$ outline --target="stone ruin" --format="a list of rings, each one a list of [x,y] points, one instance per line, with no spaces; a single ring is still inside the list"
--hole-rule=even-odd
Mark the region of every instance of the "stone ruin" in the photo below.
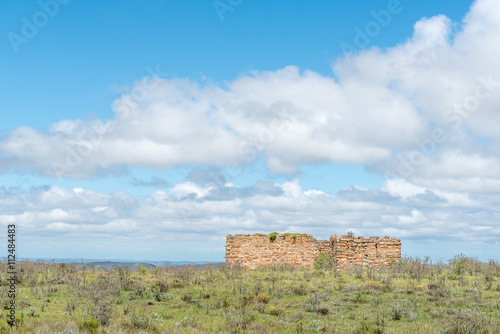
[[[317,240],[310,235],[284,233],[286,234],[245,234],[227,235],[226,244],[226,264],[231,265],[238,264],[244,268],[255,269],[260,266],[268,266],[278,264],[287,264],[312,268],[318,257],[322,253],[329,255],[333,260],[338,269],[353,266],[387,266],[401,259],[401,240],[387,237],[381,238],[372,236],[368,238],[344,235],[340,236],[332,235],[329,240]]]

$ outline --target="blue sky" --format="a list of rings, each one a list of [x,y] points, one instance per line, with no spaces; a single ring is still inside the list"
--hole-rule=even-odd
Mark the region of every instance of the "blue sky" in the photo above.
[[[28,2],[4,1],[0,4],[0,89],[2,93],[0,136],[0,223],[19,225],[19,254],[26,257],[78,257],[165,260],[223,260],[226,233],[305,232],[322,238],[352,230],[361,235],[389,235],[403,239],[403,254],[446,259],[462,253],[482,259],[498,258],[500,183],[498,121],[500,67],[495,38],[499,31],[499,7],[493,0],[467,1],[318,1],[313,4],[305,1],[118,1],[114,2],[45,0]],[[345,54],[346,44],[356,50],[354,54]]]

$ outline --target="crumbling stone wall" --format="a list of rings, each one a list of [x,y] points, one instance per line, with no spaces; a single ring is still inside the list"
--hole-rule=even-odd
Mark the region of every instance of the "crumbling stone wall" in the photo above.
[[[401,240],[387,237],[382,238],[376,237],[365,238],[363,237],[351,237],[344,235],[339,237],[334,235],[329,239],[332,246],[334,256],[333,257],[338,268],[353,266],[364,266],[371,265],[375,266],[384,265],[388,265],[401,259]]]
[[[269,234],[256,234],[252,235],[238,234],[236,235],[227,235],[226,248],[226,263],[231,265],[239,263],[243,267],[251,269],[255,269],[259,266],[267,266],[275,264],[290,264],[300,266],[313,267],[316,259],[320,252],[317,246],[316,239],[309,235],[300,234],[300,235],[281,234],[277,235],[275,240],[271,242]]]
[[[372,237],[368,238],[360,237],[338,236],[334,235],[328,240],[317,240],[310,235],[302,234],[280,234],[272,241],[268,234],[239,234],[235,235],[227,235],[226,250],[226,262],[230,265],[238,264],[246,268],[255,269],[259,266],[267,266],[275,264],[290,264],[298,266],[304,266],[312,268],[319,254],[325,253],[332,257],[339,269],[347,266],[388,265],[399,260],[401,256],[401,244],[400,239]]]

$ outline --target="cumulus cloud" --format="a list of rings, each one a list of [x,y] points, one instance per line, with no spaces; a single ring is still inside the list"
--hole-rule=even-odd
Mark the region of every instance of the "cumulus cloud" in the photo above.
[[[65,238],[69,240],[84,238],[112,238],[122,240],[194,240],[205,239],[222,241],[225,234],[278,231],[311,233],[320,238],[328,238],[328,233],[342,233],[352,229],[365,236],[385,234],[410,240],[425,239],[442,239],[489,243],[497,242],[500,236],[497,226],[500,222],[500,215],[497,210],[498,196],[486,196],[473,200],[460,193],[443,193],[437,190],[417,186],[401,181],[388,180],[380,190],[369,190],[356,187],[349,187],[331,195],[315,189],[304,190],[296,180],[272,185],[261,181],[248,188],[230,187],[210,189],[202,185],[190,182],[178,184],[165,191],[154,191],[148,198],[138,199],[123,192],[105,194],[85,189],[71,189],[55,186],[37,189],[24,193],[14,193],[1,189],[0,220],[5,224],[16,222],[22,229],[26,237],[35,237]],[[224,193],[231,189],[237,189],[229,199]]]
[[[499,191],[500,135],[498,131],[500,96],[500,50],[496,42],[500,27],[500,7],[494,0],[477,0],[456,31],[450,19],[442,15],[422,19],[415,24],[413,36],[405,43],[383,50],[373,47],[346,59],[340,58],[332,65],[333,76],[325,76],[291,66],[274,71],[249,73],[227,83],[224,88],[213,85],[201,85],[188,79],[164,79],[153,76],[139,80],[129,92],[115,101],[113,119],[107,122],[100,121],[62,120],[43,133],[27,127],[14,129],[0,141],[0,159],[3,171],[15,168],[34,170],[44,175],[73,178],[87,178],[100,173],[120,173],[128,166],[164,169],[187,164],[202,164],[235,169],[245,166],[260,156],[273,173],[295,173],[302,165],[329,162],[342,162],[362,164],[388,175],[407,178],[412,182],[424,186],[436,178],[443,188],[458,188],[452,181],[461,178],[472,180],[478,177],[488,179],[489,188]],[[466,191],[477,191],[476,181],[467,181],[461,185]]]

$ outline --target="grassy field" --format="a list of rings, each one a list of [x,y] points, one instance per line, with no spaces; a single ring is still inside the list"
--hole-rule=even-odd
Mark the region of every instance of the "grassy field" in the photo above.
[[[315,269],[297,268],[283,266],[251,271],[235,267],[231,268],[225,266],[197,268],[193,266],[143,268],[133,271],[123,267],[105,271],[97,267],[82,269],[80,265],[51,264],[27,262],[18,263],[17,328],[14,332],[27,333],[264,333],[500,333],[500,263],[493,261],[485,263],[458,255],[446,264],[413,258],[406,258],[389,268],[355,268],[336,270],[326,258],[320,258]],[[7,265],[2,263],[0,297],[4,309],[8,304]],[[6,320],[8,310],[3,309],[0,320],[0,333],[10,333]]]

